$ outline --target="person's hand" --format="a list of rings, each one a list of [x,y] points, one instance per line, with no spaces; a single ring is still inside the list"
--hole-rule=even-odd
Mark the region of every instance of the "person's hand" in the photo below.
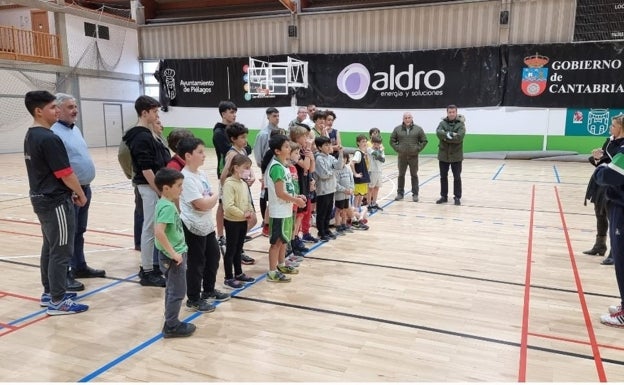
[[[354,177],[360,178],[364,175],[361,173],[357,173],[353,175],[356,176]]]
[[[453,139],[453,133],[451,132],[447,132],[446,134],[446,138],[449,139]]]
[[[183,260],[182,255],[178,253],[174,253],[172,257],[172,259],[176,264],[178,266],[182,264]]]
[[[353,194],[353,190],[349,189],[344,192],[346,196],[347,195],[351,195]]]
[[[72,196],[72,200],[74,204],[80,207],[84,207],[86,204],[87,203],[87,199],[85,195],[84,194],[79,196],[79,195],[74,193]]]
[[[301,208],[305,207],[306,204],[304,198],[301,198],[301,196],[298,196],[294,198],[294,204]]]
[[[594,149],[593,151],[592,149],[592,154],[593,158],[597,160],[602,158],[603,154],[604,156],[604,151],[601,149]]]

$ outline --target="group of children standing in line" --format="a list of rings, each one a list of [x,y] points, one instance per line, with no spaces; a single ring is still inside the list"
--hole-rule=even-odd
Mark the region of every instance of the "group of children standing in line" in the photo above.
[[[248,128],[235,121],[236,105],[223,101],[219,107],[229,147],[223,154],[216,145],[220,188],[215,191],[204,174],[199,171],[206,157],[204,142],[186,130],[174,130],[169,136],[169,145],[176,155],[154,173],[153,182],[160,195],[154,210],[154,225],[155,247],[158,251],[158,265],[166,280],[165,299],[165,322],[163,333],[164,338],[190,336],[195,330],[195,325],[182,322],[178,319],[184,295],[188,297],[186,307],[194,311],[209,312],[216,310],[212,301],[227,301],[231,296],[214,288],[219,261],[219,210],[222,214],[225,237],[224,268],[226,286],[237,290],[256,280],[242,272],[243,245],[248,231],[257,224],[256,213],[250,187],[256,180],[247,148]],[[269,248],[269,270],[266,277],[269,282],[291,282],[290,275],[299,273],[298,267],[307,249],[298,233],[315,202],[318,239],[305,232],[307,242],[325,242],[352,231],[351,228],[368,229],[365,218],[368,211],[377,209],[377,195],[381,182],[381,167],[385,159],[378,129],[371,130],[371,141],[364,135],[357,136],[357,147],[351,161],[340,145],[336,149],[329,137],[318,133],[327,133],[320,118],[326,112],[320,111],[313,116],[314,127],[303,124],[291,126],[287,137],[285,130],[272,129],[260,165],[263,175],[261,181],[268,205],[263,217],[268,226]],[[213,219],[212,210],[218,203],[217,224]],[[333,212],[336,233],[329,229]],[[363,197],[367,197],[368,209],[362,205]],[[128,143],[131,153],[140,153]],[[266,116],[278,110],[269,108]],[[354,205],[349,204],[354,196]]]

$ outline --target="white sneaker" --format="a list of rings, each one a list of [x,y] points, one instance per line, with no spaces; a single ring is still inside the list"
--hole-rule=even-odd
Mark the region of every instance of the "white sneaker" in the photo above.
[[[622,311],[622,306],[620,305],[612,305],[608,307],[608,311],[610,315],[612,315]]]
[[[608,326],[624,328],[624,312],[620,311],[613,314],[608,314],[601,316],[600,321],[604,324]]]

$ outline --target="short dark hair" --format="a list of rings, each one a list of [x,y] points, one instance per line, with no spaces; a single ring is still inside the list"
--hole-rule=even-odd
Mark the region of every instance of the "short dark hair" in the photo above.
[[[320,149],[323,145],[327,143],[331,143],[331,139],[325,136],[319,136],[315,138],[315,143],[316,147]]]
[[[374,127],[369,130],[369,134],[372,138],[374,132],[378,132],[381,133],[380,129],[376,127]]]
[[[154,178],[154,182],[159,191],[162,192],[164,186],[172,187],[177,180],[184,179],[184,175],[180,172],[174,169],[164,167],[157,171]]]
[[[269,140],[269,148],[272,153],[275,153],[275,150],[279,150],[283,146],[284,142],[289,142],[289,138],[285,135],[280,134],[272,136]]]
[[[232,110],[237,111],[237,107],[233,102],[229,101],[221,101],[218,106],[220,116],[223,116],[223,113],[227,111],[228,110]]]
[[[145,95],[141,95],[136,99],[135,104],[135,109],[139,117],[141,116],[143,111],[149,111],[155,108],[161,107],[160,102],[152,97]]]
[[[379,136],[375,135],[371,137],[371,143],[377,143],[381,144],[383,141],[381,137],[382,136]]]
[[[449,110],[449,109],[453,109],[457,110],[459,108],[455,105],[453,104],[449,104],[451,105],[448,105],[446,109]]]
[[[179,156],[184,159],[186,153],[191,153],[200,145],[206,145],[202,139],[192,136],[187,136],[181,138],[177,144],[176,153]]]
[[[230,141],[237,138],[241,135],[246,134],[249,132],[248,128],[246,127],[241,123],[236,122],[227,126],[225,131],[227,136]]]
[[[51,102],[52,102],[57,98],[48,91],[42,90],[37,91],[30,91],[25,94],[24,102],[27,109],[31,116],[35,117],[35,108],[43,108]]]
[[[365,134],[361,134],[356,137],[356,143],[358,143],[363,140],[367,140],[368,139]]]
[[[182,138],[189,137],[193,137],[193,133],[189,130],[185,128],[176,128],[169,133],[167,137],[167,142],[168,146],[173,152],[177,153],[177,148],[178,144]]]
[[[278,113],[280,112],[276,109],[278,108],[272,107],[270,107],[266,109],[266,114],[267,116],[274,113]]]
[[[327,116],[331,116],[335,119],[334,120],[337,118],[335,113],[333,112],[335,111],[330,110],[326,110],[325,112],[326,114],[326,118]]]
[[[320,110],[316,110],[318,111],[315,111],[312,117],[312,119],[315,123],[318,119],[325,119],[327,115],[326,111]]]

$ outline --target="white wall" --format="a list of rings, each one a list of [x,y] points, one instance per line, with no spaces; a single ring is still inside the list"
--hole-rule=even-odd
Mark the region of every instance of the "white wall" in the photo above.
[[[99,22],[94,20],[90,20],[67,14],[66,19],[66,25],[68,46],[69,66],[88,69],[103,70],[114,72],[130,74],[141,74],[138,59],[138,45],[137,30]],[[100,39],[84,36],[84,22],[92,23],[109,27],[109,40]],[[96,49],[96,40],[99,49]]]
[[[83,134],[88,145],[92,147],[100,147],[106,145],[104,125],[104,111],[103,104],[107,102],[114,103],[122,104],[123,128],[125,130],[135,125],[137,118],[134,108],[134,102],[140,95],[140,86],[138,82],[122,80],[85,77],[81,77],[79,81],[80,90],[82,126]]]
[[[13,9],[8,9],[0,11],[0,25],[7,26],[12,26],[16,28],[27,30],[32,30],[31,17],[31,8],[15,8]],[[52,12],[48,12],[48,22],[49,26],[50,34],[55,34],[56,30],[54,18],[54,14]]]
[[[479,134],[517,135],[564,135],[565,129],[566,109],[547,109],[508,107],[492,107],[490,108],[475,108],[459,109],[459,113],[466,117],[468,130],[472,133]],[[349,109],[331,109],[338,115],[334,126],[341,131],[350,132],[366,132],[373,127],[377,127],[383,132],[391,132],[395,126],[401,124],[403,112],[409,111],[413,114],[415,123],[423,127],[426,133],[433,133],[437,127],[439,122],[446,114],[445,109],[423,110],[371,110]],[[214,123],[221,120],[217,108],[198,108],[170,107],[169,112],[160,114],[163,125],[170,127],[185,127],[190,128],[213,127]],[[258,129],[266,124],[265,108],[240,108],[237,113],[237,120],[251,129]],[[280,126],[287,127],[288,123],[296,116],[297,107],[280,107]],[[323,106],[317,106],[321,109],[328,108]]]

